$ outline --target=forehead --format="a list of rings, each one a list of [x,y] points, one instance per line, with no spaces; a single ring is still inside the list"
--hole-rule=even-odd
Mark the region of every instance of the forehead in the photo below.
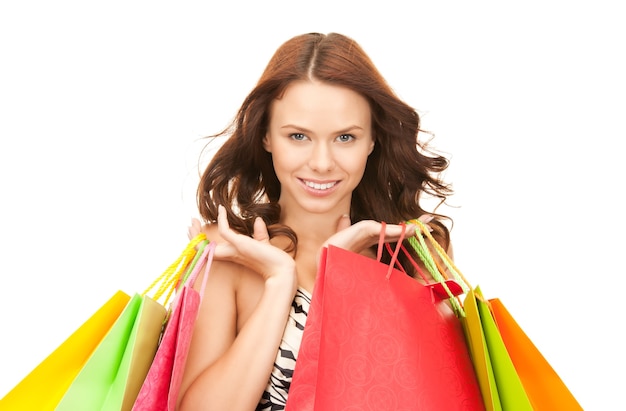
[[[317,81],[295,81],[288,86],[279,98],[272,102],[270,110],[270,121],[274,127],[286,123],[300,125],[308,128],[314,125],[319,127],[321,123],[340,128],[349,125],[356,125],[364,128],[370,126],[371,120],[371,113],[369,103],[362,95],[348,88]]]

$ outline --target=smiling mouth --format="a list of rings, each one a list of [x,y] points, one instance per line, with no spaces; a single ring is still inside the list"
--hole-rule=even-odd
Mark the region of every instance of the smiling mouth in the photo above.
[[[336,182],[320,183],[316,183],[308,181],[303,180],[304,184],[308,187],[312,188],[316,190],[325,190],[329,189],[333,187],[338,183]]]

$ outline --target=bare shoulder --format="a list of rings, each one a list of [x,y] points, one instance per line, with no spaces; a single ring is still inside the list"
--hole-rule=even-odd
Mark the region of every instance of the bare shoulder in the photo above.
[[[223,240],[221,236],[219,235],[218,228],[217,224],[204,224],[202,227],[202,231],[210,241],[216,241],[218,242]]]
[[[261,276],[255,272],[235,262],[214,260],[210,269],[205,293],[212,302],[207,304],[214,310],[220,311],[233,319],[236,333],[242,327],[258,302],[263,291],[263,281]],[[224,241],[219,234],[217,224],[205,224],[202,228],[202,232],[206,235],[208,240],[217,243]],[[199,277],[194,288],[199,289],[201,282]]]

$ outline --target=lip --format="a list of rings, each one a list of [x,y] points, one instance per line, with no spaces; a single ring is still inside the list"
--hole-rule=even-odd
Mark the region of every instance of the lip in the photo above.
[[[319,197],[327,196],[335,192],[340,184],[342,180],[326,180],[320,181],[322,180],[302,179],[300,177],[299,181],[305,191],[310,194]],[[332,187],[325,189],[316,189],[306,184],[307,182],[311,183],[320,184],[329,184],[335,183]]]

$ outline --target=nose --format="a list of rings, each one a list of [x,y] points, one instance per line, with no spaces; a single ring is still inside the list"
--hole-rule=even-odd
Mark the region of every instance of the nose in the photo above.
[[[334,157],[333,153],[332,148],[329,143],[323,142],[317,142],[313,145],[309,160],[309,165],[311,169],[320,172],[324,172],[332,170],[335,165]]]

